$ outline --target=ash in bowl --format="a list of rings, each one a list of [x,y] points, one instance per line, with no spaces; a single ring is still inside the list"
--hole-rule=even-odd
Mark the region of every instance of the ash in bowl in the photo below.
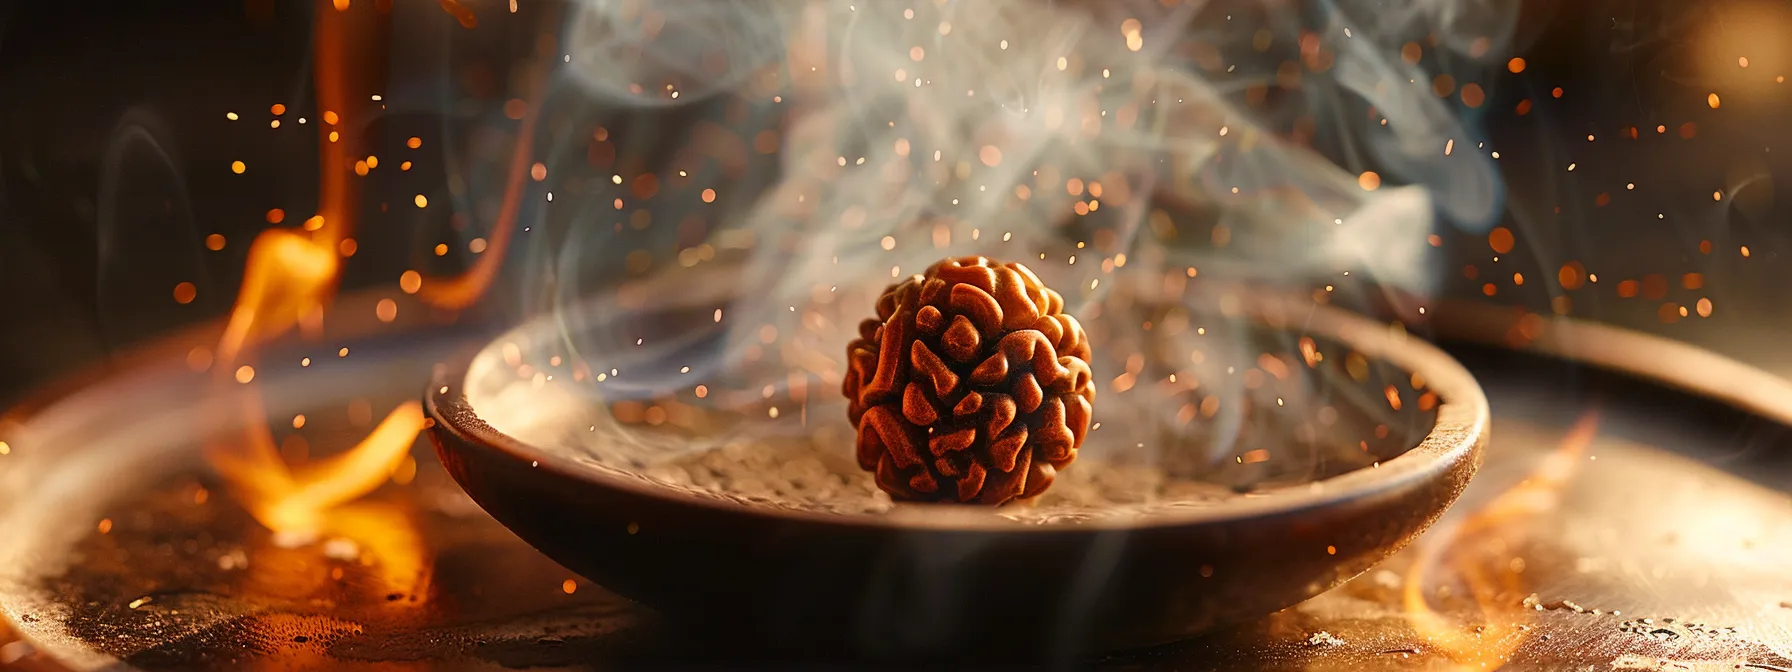
[[[1133,346],[1102,360],[1103,396],[1080,458],[1059,473],[1054,486],[1032,501],[991,509],[992,514],[1023,524],[1071,524],[1099,519],[1139,517],[1305,485],[1392,457],[1416,444],[1431,428],[1438,398],[1425,390],[1422,378],[1370,360],[1333,340],[1241,318],[1216,322],[1214,330],[1193,326],[1178,304],[1111,300],[1106,310],[1125,310],[1126,320],[1092,320],[1090,337]],[[732,372],[675,367],[688,382],[674,386],[663,376],[629,376],[654,364],[625,356],[634,349],[622,344],[600,350],[629,365],[600,370],[567,344],[590,343],[590,333],[574,339],[552,329],[565,321],[542,321],[499,339],[474,361],[467,383],[468,403],[493,427],[568,464],[640,481],[680,493],[756,507],[858,516],[881,516],[930,504],[895,504],[854,461],[854,436],[835,377],[756,368],[742,360]],[[655,324],[700,343],[694,322],[656,312],[636,325]],[[1148,323],[1157,337],[1141,340],[1110,325]],[[1194,347],[1179,334],[1212,341]]]
[[[876,485],[872,474],[859,468],[852,458],[852,432],[832,427],[817,430],[811,438],[781,441],[741,440],[686,455],[649,461],[616,449],[617,443],[565,435],[558,446],[573,453],[573,462],[698,496],[723,499],[747,505],[827,513],[877,515],[890,512],[898,505]],[[1185,505],[1222,500],[1238,494],[1220,485],[1188,479],[1178,479],[1159,466],[1088,459],[1060,473],[1054,487],[1035,499],[996,510],[999,515],[1022,522],[1059,522],[1085,519],[1098,513],[1117,515],[1153,504],[1172,502]],[[612,417],[591,417],[592,422],[610,422]]]

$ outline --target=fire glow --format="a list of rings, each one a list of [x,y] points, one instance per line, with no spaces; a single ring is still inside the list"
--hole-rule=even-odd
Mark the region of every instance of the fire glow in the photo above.
[[[1405,614],[1414,632],[1464,669],[1494,669],[1507,662],[1524,642],[1531,608],[1513,596],[1525,594],[1522,559],[1508,556],[1510,549],[1523,548],[1523,535],[1533,520],[1557,510],[1562,491],[1574,476],[1598,433],[1600,418],[1595,410],[1581,415],[1557,448],[1545,455],[1527,478],[1454,523],[1444,522],[1418,543],[1418,554],[1406,574],[1402,598]],[[1485,620],[1477,624],[1453,623],[1430,607],[1425,594],[1427,572],[1442,563],[1469,588],[1469,596]]]
[[[526,88],[504,105],[505,116],[518,122],[499,209],[489,234],[468,246],[482,256],[462,275],[441,279],[407,273],[399,286],[429,307],[452,312],[474,304],[491,286],[516,233],[518,212],[531,181],[562,172],[534,162],[530,147],[553,66],[560,61],[588,96],[636,108],[691,104],[719,91],[744,90],[761,65],[788,75],[767,109],[792,99],[785,135],[755,149],[784,157],[786,171],[762,199],[743,199],[704,184],[701,201],[754,240],[803,242],[795,251],[763,244],[746,255],[745,282],[767,288],[735,307],[769,322],[730,321],[731,343],[770,329],[762,345],[803,346],[801,335],[830,337],[799,311],[840,268],[889,267],[892,278],[938,255],[953,239],[979,241],[978,227],[1046,213],[1126,213],[1114,228],[1096,232],[1088,262],[1074,268],[1074,251],[1052,248],[1059,228],[1036,226],[1001,231],[1006,250],[1069,252],[1061,273],[1075,272],[1081,301],[1098,304],[1117,268],[1142,276],[1158,269],[1185,286],[1196,265],[1244,278],[1260,272],[1306,277],[1347,266],[1376,284],[1426,286],[1420,247],[1432,221],[1429,195],[1400,180],[1402,172],[1444,177],[1437,191],[1468,194],[1438,204],[1466,222],[1484,218],[1497,188],[1486,162],[1458,154],[1438,169],[1380,172],[1343,170],[1296,142],[1280,140],[1224,95],[1218,63],[1199,73],[1171,48],[1178,39],[1146,35],[1139,18],[1072,7],[1022,19],[1004,12],[1012,3],[923,9],[921,27],[869,31],[852,3],[777,3],[774,18],[746,21],[732,10],[645,13],[640,27],[632,10],[599,3],[578,4],[562,57],[549,37],[540,38]],[[378,111],[372,54],[385,42],[389,2],[316,4],[313,48],[321,173],[317,212],[299,227],[267,230],[251,244],[244,281],[211,370],[220,387],[253,385],[256,347],[295,330],[315,336],[338,286],[343,258],[353,255],[360,176],[377,166],[365,128]],[[352,450],[296,468],[280,457],[262,404],[250,389],[243,411],[249,430],[207,452],[262,525],[293,536],[340,532],[342,506],[373,491],[401,464],[425,420],[417,403],[401,404]],[[1354,93],[1395,119],[1385,153],[1408,160],[1406,144],[1423,147],[1424,159],[1465,131],[1422,91],[1384,91],[1374,83],[1397,73],[1372,51],[1369,36],[1407,27],[1402,19],[1364,26],[1337,12],[1325,37],[1299,38],[1303,51],[1316,55],[1307,80]],[[1232,247],[1222,254],[1131,247],[1146,221],[1146,194],[1193,203],[1225,203],[1226,219],[1212,230],[1215,247]],[[685,41],[655,38],[666,22],[693,35],[717,22],[743,32],[742,40],[722,40],[721,76],[642,89],[647,73],[616,54],[645,50],[672,66],[686,62]],[[852,113],[865,100],[910,114],[866,128],[871,157],[842,154],[832,130],[860,122]],[[979,91],[951,87],[989,81],[1041,62],[1056,63],[1038,83]],[[827,381],[832,362],[809,357],[810,370],[777,372],[793,402],[805,402],[810,372]],[[918,73],[913,87],[871,83],[844,71],[884,69],[890,58]],[[1195,21],[1198,9],[1140,1],[1125,8],[1169,25]],[[1327,242],[1306,246],[1307,235],[1249,239],[1264,217],[1308,227]],[[1010,25],[1063,28],[1067,42],[1000,37]],[[703,131],[691,143],[730,173],[744,169]],[[443,0],[442,7],[468,29],[477,24],[468,5]],[[1203,414],[1236,424],[1236,411],[1210,396]],[[658,184],[637,178],[633,201],[650,199]],[[837,32],[849,58],[831,59],[829,35]],[[656,354],[669,345],[635,339],[635,352]],[[1116,34],[1079,31],[1103,20],[1123,28]],[[715,367],[682,363],[681,371],[714,375]],[[377,315],[390,322],[399,309],[388,299]],[[977,130],[962,122],[984,118],[1001,121]],[[1103,88],[1114,73],[1133,86]],[[789,416],[807,428],[807,406]],[[926,70],[962,61],[977,67]],[[428,209],[431,199],[419,193],[411,202]],[[640,250],[643,273],[653,258]]]
[[[365,91],[377,89],[358,61],[374,40],[384,39],[386,3],[376,10],[320,1],[315,17],[315,88],[323,122],[318,128],[321,171],[317,214],[298,228],[269,229],[251,244],[243,282],[211,368],[218,386],[252,385],[256,346],[294,330],[317,335],[340,278],[342,252],[354,229],[360,190],[350,171],[371,143],[356,122],[373,113]],[[239,495],[257,520],[274,532],[305,540],[327,531],[344,534],[372,547],[393,578],[421,575],[416,539],[403,543],[409,528],[378,512],[339,508],[377,488],[403,463],[417,434],[427,425],[418,401],[401,403],[360,443],[334,456],[295,468],[280,457],[260,397],[252,390],[243,397],[243,433],[207,447],[208,459]],[[492,236],[491,251],[463,276],[421,282],[419,297],[427,304],[448,309],[461,309],[477,300],[491,284],[507,243],[529,158],[527,142],[519,141],[505,204]],[[470,9],[446,0],[440,4],[465,26],[474,23]],[[524,119],[518,137],[528,138],[534,113]]]

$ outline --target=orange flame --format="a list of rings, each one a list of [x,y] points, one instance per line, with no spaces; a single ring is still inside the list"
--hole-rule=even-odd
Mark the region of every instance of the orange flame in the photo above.
[[[252,243],[237,301],[217,349],[217,371],[229,373],[244,350],[253,342],[275,337],[300,324],[319,325],[325,304],[332,294],[337,281],[340,263],[334,247],[288,229],[274,229],[263,232]]]
[[[1600,420],[1597,411],[1587,411],[1577,421],[1559,447],[1547,455],[1529,477],[1454,525],[1434,530],[1417,548],[1417,556],[1407,573],[1402,599],[1406,615],[1415,632],[1463,669],[1494,669],[1510,659],[1524,639],[1521,621],[1530,613],[1514,595],[1524,595],[1521,571],[1506,557],[1508,545],[1517,546],[1528,522],[1557,509],[1563,488],[1578,470],[1584,454],[1596,436]],[[1455,623],[1433,610],[1425,597],[1427,569],[1445,559],[1469,589],[1469,594],[1484,618],[1477,628]]]
[[[266,230],[252,242],[239,295],[217,347],[213,371],[217,386],[248,385],[241,398],[244,429],[236,437],[207,446],[207,457],[260,524],[287,538],[307,539],[326,533],[354,540],[378,561],[388,591],[420,598],[428,581],[427,550],[407,512],[387,504],[351,502],[381,486],[402,463],[426,421],[418,402],[401,403],[358,444],[334,456],[301,465],[289,465],[279,455],[260,395],[252,385],[255,346],[290,332],[320,333],[325,312],[336,292],[359,201],[358,182],[350,175],[356,157],[367,156],[364,119],[371,113],[365,93],[379,90],[371,81],[356,80],[352,63],[378,59],[362,53],[382,44],[389,3],[375,3],[372,12],[343,0],[318,0],[315,16],[315,85],[320,118],[318,143],[321,169],[317,214],[296,228]],[[486,255],[462,276],[432,282],[420,295],[428,304],[456,310],[476,302],[489,288],[510,241],[528,170],[538,103],[529,106],[520,128],[505,199]],[[441,7],[469,29],[476,24],[471,10],[452,0],[441,0]],[[547,79],[547,57],[539,58],[531,99]],[[296,578],[277,571],[261,580],[290,581]]]
[[[348,167],[368,143],[353,122],[365,118],[364,91],[378,90],[355,78],[351,63],[384,33],[383,13],[352,12],[348,2],[319,1],[315,15],[315,85],[321,118],[318,130],[321,169],[318,213],[300,228],[266,230],[252,242],[239,295],[217,349],[213,375],[219,386],[252,382],[254,347],[297,328],[316,333],[338,285],[341,263],[338,250],[351,233],[359,193]],[[391,519],[390,513],[335,509],[378,488],[403,461],[425,421],[418,402],[401,403],[360,443],[336,456],[297,467],[286,464],[278,454],[260,397],[252,387],[242,396],[245,427],[240,436],[208,446],[207,456],[220,473],[235,489],[258,522],[277,532],[313,535],[327,530],[348,535],[370,546],[397,581],[420,576],[420,546],[413,533],[366,521]],[[475,282],[455,296],[457,306],[473,302],[490,281]],[[441,4],[465,25],[472,13],[455,3],[445,1]]]
[[[253,379],[252,356],[254,345],[277,337],[298,326],[313,331],[321,327],[322,315],[338,284],[340,263],[336,248],[352,228],[350,216],[358,195],[344,168],[345,158],[357,155],[364,142],[354,128],[341,122],[358,114],[363,106],[353,101],[347,44],[350,31],[369,32],[369,21],[352,24],[348,11],[329,2],[318,2],[315,18],[316,89],[324,123],[319,125],[321,162],[319,214],[306,222],[302,230],[276,229],[265,231],[252,242],[239,295],[217,349],[213,372],[218,384],[247,383]],[[403,459],[424,423],[420,405],[413,401],[399,406],[360,444],[340,455],[296,471],[279,458],[259,395],[252,391],[244,396],[245,429],[237,440],[214,444],[206,451],[215,468],[237,489],[253,515],[273,531],[315,534],[323,529],[326,511],[365,494],[381,484]]]

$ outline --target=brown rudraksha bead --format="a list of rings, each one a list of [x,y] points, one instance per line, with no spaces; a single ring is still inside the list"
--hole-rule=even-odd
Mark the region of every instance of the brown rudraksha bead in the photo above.
[[[858,429],[857,458],[861,467],[875,473],[877,485],[898,500],[972,502],[993,505],[1038,495],[1050,486],[1057,471],[1073,461],[1088,429],[1095,393],[1085,332],[1074,318],[1063,313],[1063,299],[1020,263],[999,263],[979,256],[941,260],[922,274],[888,287],[876,303],[877,317],[860,323],[859,338],[848,345],[848,367],[843,384],[850,419]]]

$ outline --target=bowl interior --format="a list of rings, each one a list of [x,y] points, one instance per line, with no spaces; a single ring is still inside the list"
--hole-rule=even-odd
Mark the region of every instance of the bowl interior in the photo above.
[[[1216,291],[1135,283],[1115,290],[1081,314],[1093,344],[1098,391],[1092,425],[1078,458],[1037,501],[983,512],[996,519],[1042,525],[1137,519],[1298,491],[1397,459],[1437,432],[1440,408],[1451,401],[1469,409],[1483,403],[1467,374],[1446,357],[1385,328],[1303,299],[1287,300],[1235,288]],[[588,302],[523,326],[492,342],[473,359],[463,384],[467,403],[487,425],[524,447],[529,457],[595,476],[618,477],[680,494],[767,509],[879,518],[900,510],[853,460],[854,434],[839,387],[850,315],[870,301],[810,304],[809,329],[784,341],[772,321],[744,329],[720,319],[732,298],[723,293],[673,306],[645,305],[604,320],[616,301]]]

